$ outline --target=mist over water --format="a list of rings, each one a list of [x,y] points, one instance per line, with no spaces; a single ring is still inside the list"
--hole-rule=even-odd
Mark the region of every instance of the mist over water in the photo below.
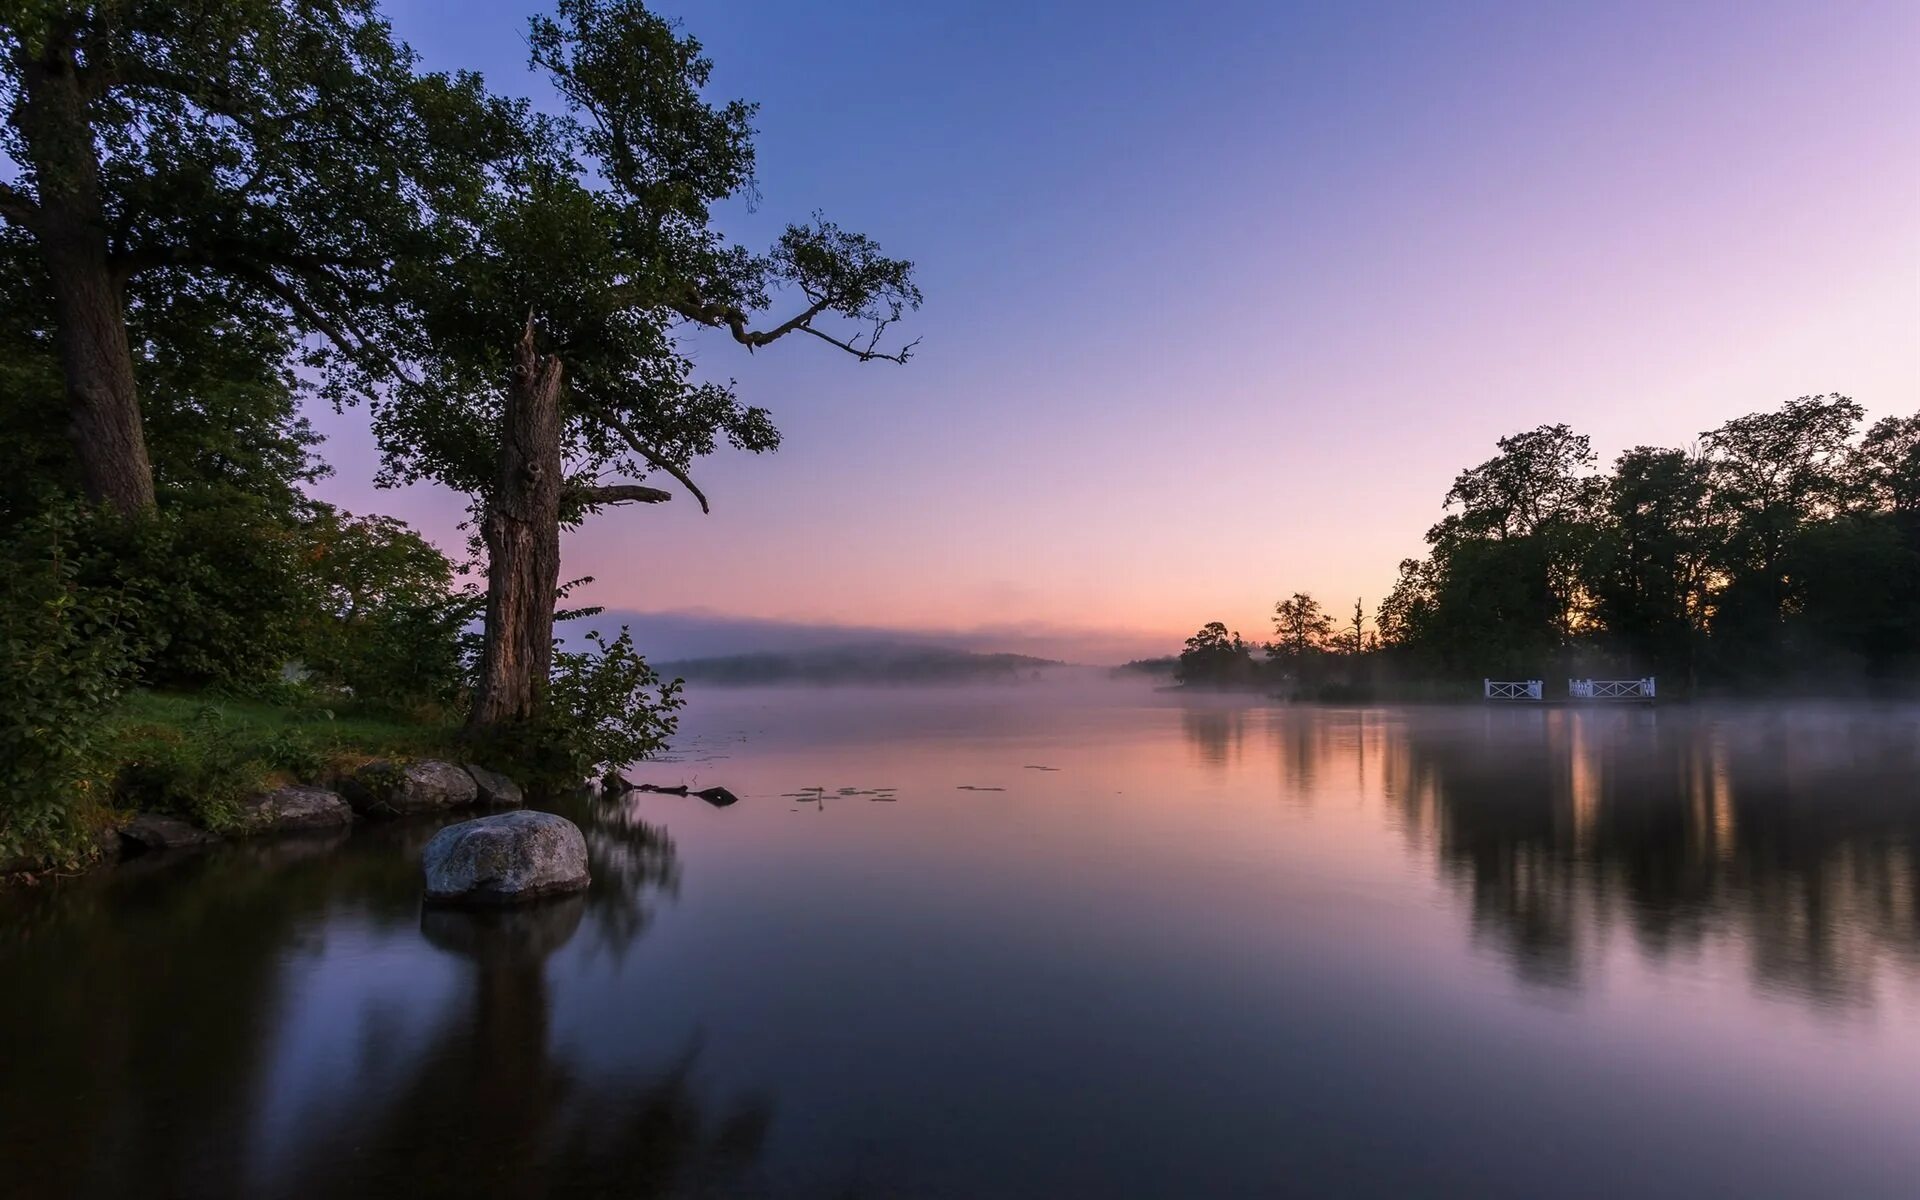
[[[3,898],[0,977],[41,981],[0,995],[0,1157],[22,1166],[25,1195],[563,1194],[841,1196],[1623,1195],[1907,1196],[1920,1162],[1920,709],[1836,704],[1588,709],[1326,708],[1157,692],[1146,682],[1059,671],[1037,684],[935,688],[697,689],[673,754],[629,771],[640,782],[730,787],[738,805],[643,793],[568,808],[589,832],[596,881],[587,898],[491,919],[420,911],[415,862],[433,823],[389,825],[342,840],[238,847]]]

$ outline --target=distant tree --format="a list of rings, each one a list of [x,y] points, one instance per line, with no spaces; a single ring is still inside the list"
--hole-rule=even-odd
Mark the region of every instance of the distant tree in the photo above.
[[[1328,647],[1334,635],[1334,621],[1310,594],[1297,592],[1276,604],[1273,618],[1276,640],[1270,650],[1271,656],[1286,659],[1297,668],[1305,663],[1310,654]]]
[[[1238,684],[1250,681],[1253,675],[1251,648],[1237,631],[1231,633],[1223,623],[1217,621],[1208,623],[1187,640],[1179,659],[1176,676],[1183,684]]]
[[[1367,631],[1367,621],[1362,598],[1356,598],[1350,617],[1336,636],[1337,649],[1350,656],[1357,656],[1369,650],[1371,639]]]

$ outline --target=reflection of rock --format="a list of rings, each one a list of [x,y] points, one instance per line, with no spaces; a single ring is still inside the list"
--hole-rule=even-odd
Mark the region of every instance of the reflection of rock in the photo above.
[[[462,822],[441,829],[427,845],[422,858],[428,900],[442,903],[509,904],[586,889],[589,880],[586,844],[581,831],[570,821],[549,812],[521,811]]]
[[[474,777],[452,763],[428,760],[403,765],[387,761],[377,761],[361,768],[343,787],[354,810],[367,815],[394,816],[468,806],[475,802],[479,792]]]
[[[139,850],[162,850],[209,844],[218,840],[214,834],[182,820],[150,813],[142,813],[120,829],[120,836]]]
[[[242,824],[245,832],[250,833],[321,829],[349,825],[352,820],[352,809],[337,793],[317,787],[303,786],[287,786],[251,799],[243,805]]]
[[[521,807],[524,803],[524,793],[520,786],[510,778],[469,762],[463,766],[476,785],[479,803],[491,807]]]
[[[487,965],[538,964],[565,945],[576,933],[586,907],[585,896],[573,895],[532,907],[508,909],[465,909],[428,906],[421,917],[421,930],[429,943],[441,950]]]

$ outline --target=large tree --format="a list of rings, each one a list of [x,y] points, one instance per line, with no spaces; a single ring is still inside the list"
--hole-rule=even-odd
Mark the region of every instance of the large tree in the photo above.
[[[44,268],[80,478],[91,497],[129,512],[153,505],[155,488],[127,319],[129,288],[149,273],[218,278],[236,294],[271,304],[292,329],[325,336],[327,353],[374,354],[395,311],[387,297],[395,270],[428,256],[434,214],[473,197],[477,164],[499,152],[515,130],[513,107],[485,97],[476,76],[422,75],[368,0],[15,0],[0,20],[0,150],[12,177],[0,179],[0,216],[30,237]]]
[[[473,496],[490,566],[485,644],[470,724],[481,731],[539,719],[550,673],[561,530],[610,505],[665,502],[671,493],[644,481],[665,475],[707,508],[691,467],[723,441],[754,453],[774,449],[779,438],[766,410],[741,403],[729,383],[699,379],[680,338],[687,326],[712,326],[751,351],[796,335],[822,340],[862,361],[905,361],[911,348],[882,349],[883,334],[921,299],[906,261],[886,257],[870,239],[822,219],[790,226],[768,253],[756,254],[727,240],[711,223],[714,203],[752,188],[754,159],[749,104],[709,101],[704,94],[711,68],[698,43],[634,0],[561,0],[555,14],[531,23],[531,59],[562,99],[561,112],[530,122],[523,155],[493,179],[481,219],[463,227],[467,242],[421,279],[424,319],[406,350],[408,377],[375,410],[390,479],[433,479]],[[759,321],[784,300],[788,313]]]

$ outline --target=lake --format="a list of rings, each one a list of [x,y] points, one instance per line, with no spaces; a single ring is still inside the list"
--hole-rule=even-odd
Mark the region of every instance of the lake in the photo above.
[[[520,1196],[1027,1197],[1440,1196],[1911,1197],[1920,1192],[1920,712],[1861,706],[1544,709],[1291,707],[1091,681],[941,690],[699,690],[671,760],[635,766],[636,780],[731,788],[735,806],[654,793],[562,805],[587,830],[596,879],[589,895],[510,914],[421,913],[417,860],[434,820],[141,861],[0,900],[0,1184],[6,1196]]]

